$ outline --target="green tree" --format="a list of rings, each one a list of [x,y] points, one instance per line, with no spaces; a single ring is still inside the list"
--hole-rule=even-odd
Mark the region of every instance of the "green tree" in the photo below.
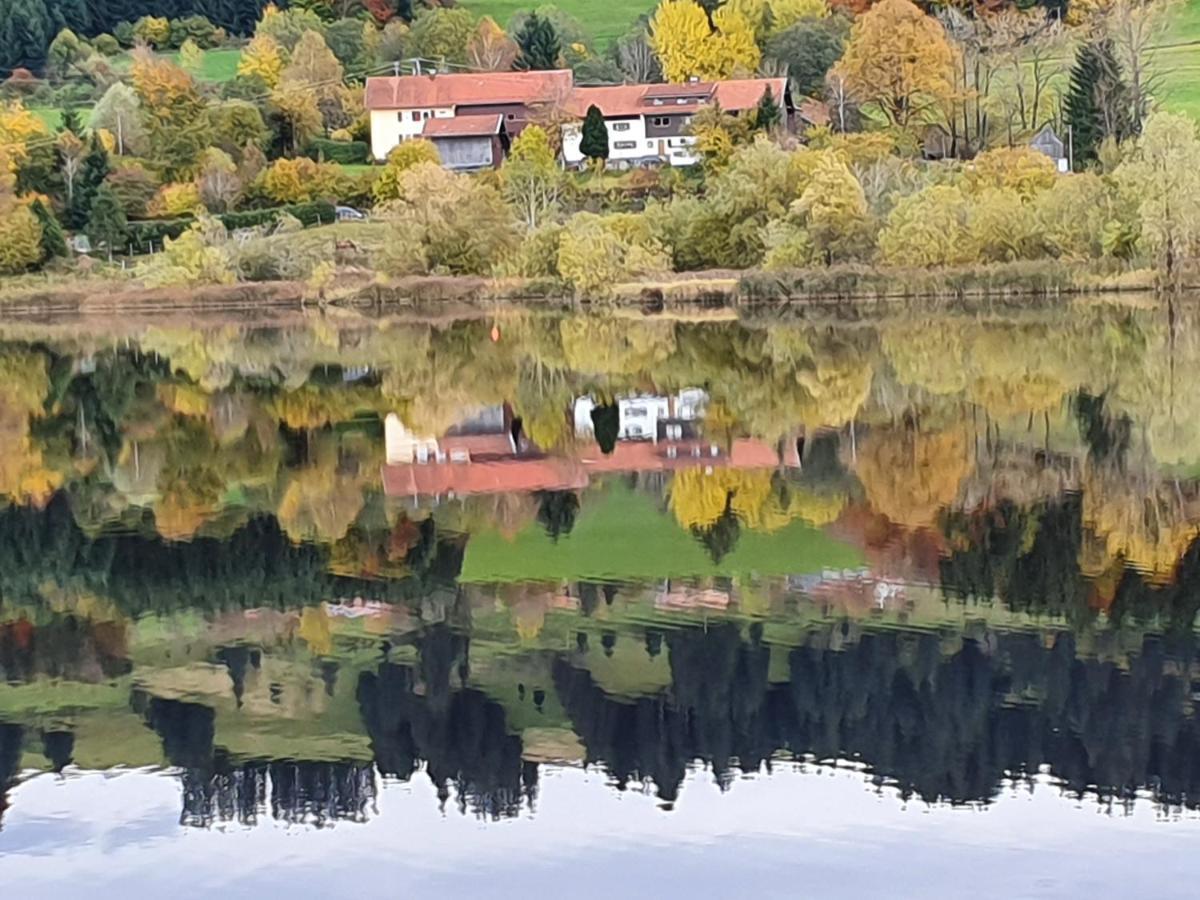
[[[581,132],[580,152],[599,166],[609,157],[609,146],[608,133],[602,112],[594,103],[587,109]]]
[[[755,126],[758,130],[767,131],[773,131],[782,121],[783,114],[769,84],[757,104],[755,112]]]
[[[30,210],[37,220],[41,228],[42,264],[54,258],[62,258],[68,256],[68,249],[64,232],[61,225],[51,212],[39,198],[30,203]]]
[[[848,31],[847,20],[842,16],[833,16],[827,19],[803,20],[769,37],[764,50],[765,56],[787,67],[788,75],[801,95],[820,96],[824,88],[826,75],[842,55]]]
[[[93,199],[109,173],[110,167],[108,154],[97,134],[94,131],[74,182],[74,186],[65,216],[68,227],[75,229],[83,228],[88,220]]]
[[[1073,152],[1074,169],[1080,170],[1096,160],[1100,145],[1108,136],[1121,141],[1130,133],[1129,108],[1129,91],[1123,80],[1111,41],[1102,39],[1080,45],[1071,73],[1064,113]]]
[[[415,56],[436,61],[444,60],[455,63],[466,62],[467,46],[475,31],[474,17],[468,9],[435,8],[422,10],[414,20],[410,35],[410,52]]]
[[[121,204],[112,189],[106,185],[101,185],[94,195],[86,225],[86,232],[93,246],[106,248],[110,262],[115,250],[124,244],[127,234],[127,221]]]
[[[53,31],[47,6],[45,0],[6,0],[0,7],[0,72],[6,73],[17,68],[25,68],[35,72],[42,71]]]
[[[520,53],[516,62],[517,67],[526,70],[550,70],[558,68],[562,50],[560,38],[552,21],[534,12],[525,21],[515,37]]]

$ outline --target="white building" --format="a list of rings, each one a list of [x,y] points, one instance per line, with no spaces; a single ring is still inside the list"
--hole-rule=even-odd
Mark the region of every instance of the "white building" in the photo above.
[[[540,109],[566,105],[573,89],[573,76],[570,70],[420,75],[367,78],[365,104],[370,116],[372,153],[377,160],[383,160],[400,142],[426,134],[426,121],[501,115],[507,135],[514,138]]]

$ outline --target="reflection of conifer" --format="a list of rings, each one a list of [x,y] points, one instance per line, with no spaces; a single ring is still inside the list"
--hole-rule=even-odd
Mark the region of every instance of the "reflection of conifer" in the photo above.
[[[546,530],[552,541],[557,542],[560,536],[569,534],[573,528],[579,508],[579,498],[573,491],[540,491],[535,494],[538,505],[537,519]]]
[[[713,523],[703,526],[696,526],[691,529],[692,533],[706,548],[714,564],[718,565],[735,547],[740,536],[740,523],[732,507],[732,495],[728,495],[723,513]]]

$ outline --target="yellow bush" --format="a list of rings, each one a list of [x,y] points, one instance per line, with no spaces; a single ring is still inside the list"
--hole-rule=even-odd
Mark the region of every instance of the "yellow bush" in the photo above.
[[[196,214],[204,210],[198,187],[193,182],[165,184],[160,188],[147,206],[147,215],[152,218],[174,218]]]

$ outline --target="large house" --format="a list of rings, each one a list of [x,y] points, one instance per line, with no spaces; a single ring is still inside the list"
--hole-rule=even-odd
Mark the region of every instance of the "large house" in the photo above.
[[[585,160],[580,150],[582,119],[593,104],[603,113],[609,136],[609,163],[620,166],[648,163],[689,165],[698,161],[689,129],[694,113],[716,104],[729,113],[742,114],[753,111],[769,88],[781,110],[784,127],[791,131],[797,118],[813,119],[794,105],[786,77],[669,84],[575,87],[571,70],[550,71],[420,75],[368,78],[365,105],[370,114],[373,156],[382,161],[402,141],[418,137],[433,141],[448,169],[470,170],[499,166],[510,143],[533,118],[562,122],[563,161],[576,166]]]
[[[703,108],[718,105],[726,112],[742,114],[754,109],[769,88],[783,115],[783,124],[790,131],[794,125],[795,111],[786,77],[675,84],[631,85],[575,88],[568,109],[577,119],[563,127],[563,160],[570,166],[585,161],[580,149],[582,121],[589,107],[596,106],[604,116],[609,138],[609,162],[624,165],[646,162],[660,162],[679,166],[695,164],[698,160],[694,147],[695,139],[689,132],[693,116]]]
[[[372,151],[376,159],[382,160],[402,141],[416,137],[432,139],[440,148],[453,131],[458,138],[499,138],[501,132],[493,126],[499,116],[505,138],[515,137],[540,109],[561,107],[568,101],[573,89],[573,76],[570,70],[549,71],[419,75],[368,78],[364,104],[370,116]],[[498,164],[501,160],[496,158],[485,164],[469,166],[460,161],[456,168],[479,168]],[[473,120],[452,126],[446,120]],[[475,152],[481,152],[482,142],[475,140]]]

